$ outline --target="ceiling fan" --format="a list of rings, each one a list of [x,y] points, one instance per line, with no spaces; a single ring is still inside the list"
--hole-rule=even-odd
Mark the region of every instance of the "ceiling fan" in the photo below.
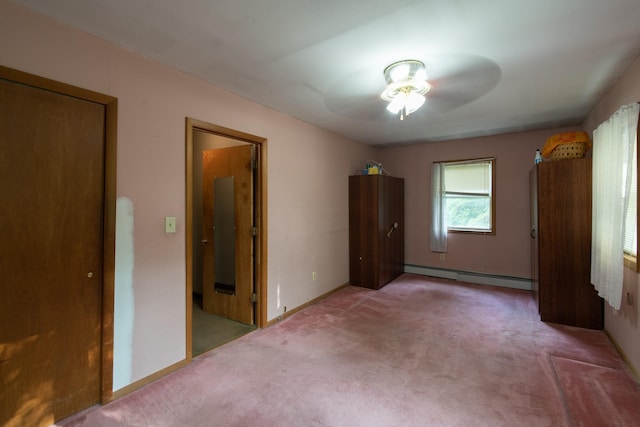
[[[348,74],[330,86],[325,95],[325,103],[328,109],[336,114],[363,121],[398,121],[398,113],[403,120],[410,113],[413,120],[447,112],[458,108],[479,98],[493,89],[501,79],[501,70],[494,62],[483,57],[459,53],[432,55],[425,59],[401,60],[386,66],[369,66]],[[410,96],[401,85],[394,86],[391,74],[399,64],[421,73],[419,64],[424,64],[426,79],[424,86],[416,87],[417,93],[424,97],[424,106],[416,96],[413,101],[421,104],[416,109],[414,104],[410,104],[408,109],[398,108],[399,102],[393,104],[395,97],[389,96],[389,92],[398,94],[406,99]]]

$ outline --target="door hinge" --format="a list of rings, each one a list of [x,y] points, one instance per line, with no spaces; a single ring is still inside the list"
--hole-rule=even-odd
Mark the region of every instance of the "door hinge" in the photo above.
[[[257,295],[254,291],[254,293],[252,293],[251,297],[251,301],[252,303],[256,303],[257,301]]]
[[[257,227],[252,227],[251,230],[251,234],[253,237],[257,236],[258,232],[258,231]]]
[[[258,164],[256,159],[252,159],[251,162],[251,169],[255,171],[256,169],[257,171],[257,168]]]

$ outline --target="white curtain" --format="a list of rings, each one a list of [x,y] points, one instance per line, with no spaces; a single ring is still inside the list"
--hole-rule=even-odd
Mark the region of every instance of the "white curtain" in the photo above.
[[[615,310],[621,307],[624,262],[624,227],[626,196],[629,190],[631,171],[630,162],[636,140],[638,121],[639,104],[633,103],[622,107],[596,129],[593,134],[593,150],[592,239],[591,281],[598,292]]]
[[[444,168],[443,163],[432,163],[431,192],[431,216],[430,239],[430,249],[434,252],[447,252],[447,234],[446,211],[446,202],[444,196]]]

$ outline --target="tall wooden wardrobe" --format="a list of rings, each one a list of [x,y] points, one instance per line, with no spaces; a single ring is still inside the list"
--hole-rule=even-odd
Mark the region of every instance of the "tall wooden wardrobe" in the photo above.
[[[349,177],[349,248],[350,284],[375,289],[379,289],[400,275],[404,270],[404,179],[383,175],[357,175]]]
[[[532,273],[533,289],[540,315],[542,321],[557,323],[593,329],[603,329],[603,302],[590,282],[591,236],[591,158],[541,162],[530,171],[532,258]]]

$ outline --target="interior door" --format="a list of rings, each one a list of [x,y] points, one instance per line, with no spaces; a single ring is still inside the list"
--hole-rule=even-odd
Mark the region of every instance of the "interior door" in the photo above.
[[[203,311],[247,324],[254,324],[253,279],[254,275],[253,268],[253,190],[252,145],[248,145],[203,151],[203,279]]]
[[[99,402],[100,396],[102,291],[105,107],[100,104],[0,79],[0,227],[0,365],[0,425],[47,425]]]

